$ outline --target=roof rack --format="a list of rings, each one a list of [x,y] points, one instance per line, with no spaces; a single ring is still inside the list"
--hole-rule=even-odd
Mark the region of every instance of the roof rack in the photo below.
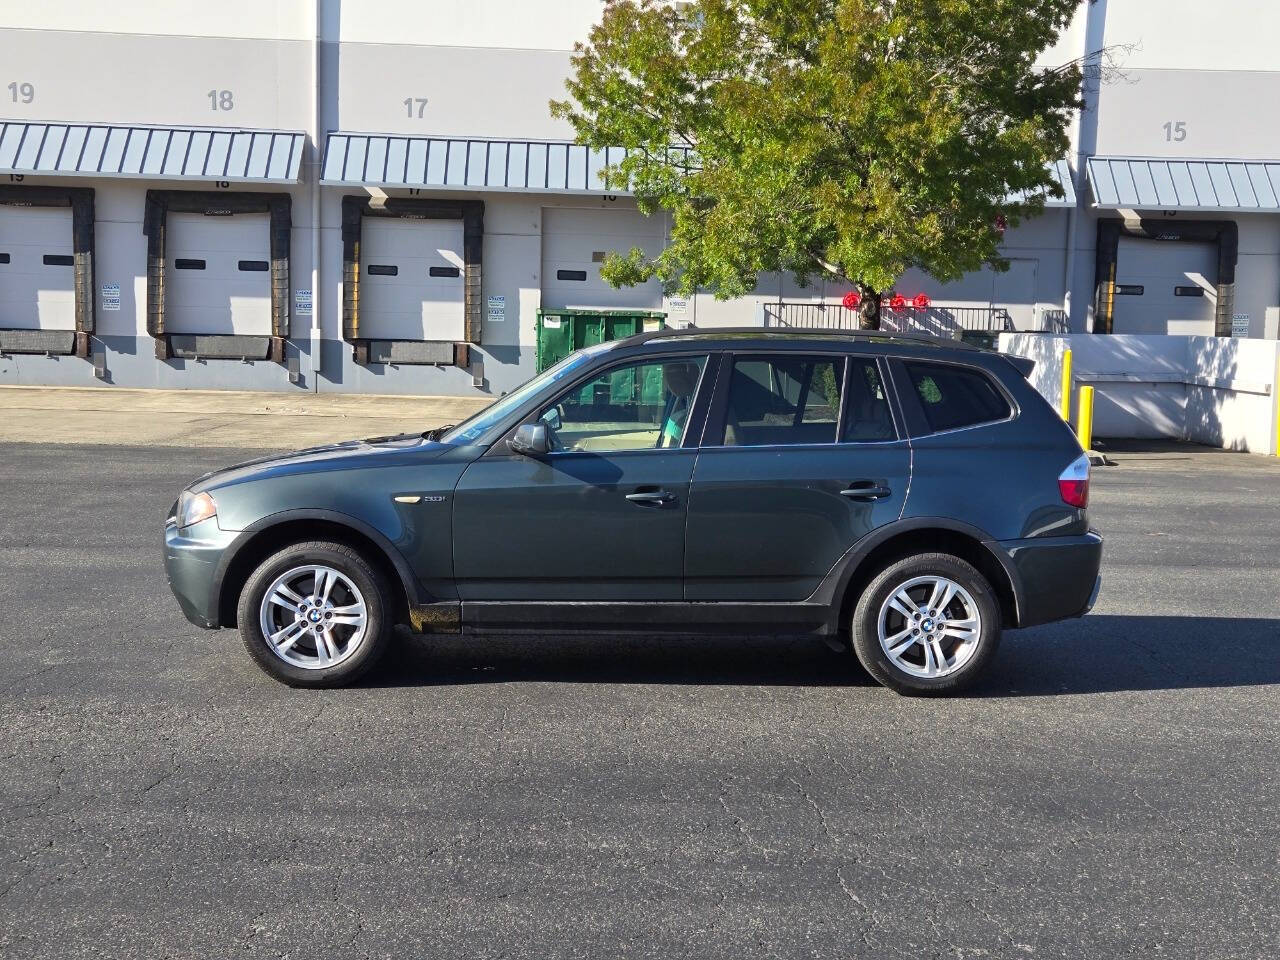
[[[784,329],[763,327],[724,327],[706,328],[690,327],[683,329],[667,328],[645,332],[615,342],[619,345],[635,345],[658,341],[701,338],[714,339],[754,337],[764,339],[799,339],[856,340],[901,342],[943,347],[971,351],[984,352],[985,348],[957,339],[921,334],[914,334],[875,330],[837,330],[818,328],[788,327]]]

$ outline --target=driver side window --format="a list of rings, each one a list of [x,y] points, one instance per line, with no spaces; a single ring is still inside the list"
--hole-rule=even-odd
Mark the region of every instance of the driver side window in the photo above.
[[[564,394],[540,413],[539,419],[547,425],[551,450],[558,452],[582,451],[607,452],[679,447],[682,443],[695,392],[707,359],[706,355],[637,363],[615,367]]]

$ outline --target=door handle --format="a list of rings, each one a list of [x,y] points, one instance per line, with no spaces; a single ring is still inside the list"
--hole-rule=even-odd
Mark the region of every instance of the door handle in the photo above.
[[[626,495],[626,500],[640,505],[651,506],[660,506],[674,502],[677,497],[666,490],[651,490],[649,491],[638,491]]]
[[[863,480],[851,483],[849,487],[841,490],[840,495],[856,501],[869,501],[884,498],[890,496],[892,492],[890,488],[875,481]]]

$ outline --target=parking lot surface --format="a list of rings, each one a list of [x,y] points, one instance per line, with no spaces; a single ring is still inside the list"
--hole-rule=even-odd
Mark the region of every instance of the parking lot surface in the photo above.
[[[161,519],[180,487],[199,473],[252,455],[239,450],[0,444],[0,653],[0,957],[45,957],[1175,957],[1274,957],[1280,940],[1280,462],[1259,457],[1168,450],[1144,455],[1114,454],[1120,465],[1095,471],[1093,519],[1106,537],[1102,600],[1087,619],[1008,634],[985,683],[961,700],[903,699],[873,685],[852,659],[809,640],[604,638],[478,641],[406,638],[377,675],[356,689],[307,693],[279,686],[254,668],[233,632],[207,633],[186,623],[168,592],[160,562]]]

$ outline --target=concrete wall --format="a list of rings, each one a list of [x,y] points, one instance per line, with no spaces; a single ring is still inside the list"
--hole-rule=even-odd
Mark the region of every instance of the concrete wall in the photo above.
[[[1071,348],[1075,392],[1072,404],[1073,423],[1078,416],[1078,388],[1086,383],[1095,387],[1094,434],[1099,437],[1178,439],[1264,454],[1276,454],[1278,419],[1277,389],[1280,385],[1280,343],[1274,341],[1193,336],[1127,336],[1001,334],[999,350],[1037,361],[1029,380],[1055,407],[1061,403],[1063,354]]]
[[[547,100],[563,97],[573,44],[583,39],[602,11],[598,0],[277,0],[229,0],[214,7],[188,0],[50,0],[40,3],[0,0],[1,116],[15,119],[308,130],[313,126],[312,97],[318,98],[319,132],[341,129],[369,132],[559,139],[571,132],[547,112]],[[1048,312],[1068,308],[1073,332],[1091,329],[1096,217],[1115,213],[1094,210],[1080,172],[1088,155],[1280,157],[1280,127],[1264,121],[1259,108],[1280,94],[1273,39],[1280,34],[1280,7],[1230,0],[1211,11],[1188,0],[1083,0],[1070,28],[1038,62],[1049,67],[1109,47],[1108,67],[1089,80],[1086,109],[1073,132],[1079,204],[1008,230],[1002,252],[1016,263],[1009,275],[980,270],[947,285],[912,270],[897,289],[958,306],[1006,305],[1020,328],[1040,325]],[[292,317],[289,356],[300,358],[301,382],[291,386],[284,368],[268,363],[155,361],[144,323],[145,241],[141,233],[142,202],[146,181],[26,178],[25,183],[94,186],[98,195],[97,283],[121,283],[121,311],[98,313],[98,345],[107,349],[109,383],[151,386],[217,386],[285,391],[303,389],[493,395],[509,389],[533,371],[534,319],[542,298],[543,209],[551,205],[627,210],[628,200],[474,193],[485,202],[484,295],[506,297],[505,320],[483,323],[483,386],[462,369],[355,365],[340,336],[341,268],[340,203],[342,188],[321,188],[316,324],[320,354],[312,359],[311,317]],[[702,291],[691,298],[655,297],[644,291],[619,294],[618,303],[665,309],[673,323],[717,326],[759,323],[765,304],[785,300],[838,302],[848,287],[819,278],[804,288],[787,276],[768,275],[751,295],[725,303]],[[1274,338],[1280,333],[1280,215],[1241,213],[1235,312],[1250,316],[1250,336]],[[293,201],[292,276],[294,291],[311,289],[311,189],[318,154],[309,143],[299,185],[287,189]],[[0,357],[0,382],[95,383],[90,363],[70,358]],[[3,83],[32,83],[32,103],[10,97]],[[195,181],[162,186],[209,190],[218,185]],[[1184,123],[1185,136],[1179,140],[1164,123]],[[316,87],[312,60],[318,40],[319,83]]]
[[[80,180],[95,189],[97,212],[96,283],[120,285],[120,311],[103,311],[99,300],[94,347],[106,350],[108,380],[96,381],[92,364],[78,358],[19,355],[0,356],[0,383],[94,386],[105,383],[139,387],[248,389],[289,392],[303,390],[438,395],[495,396],[520,384],[534,373],[535,316],[541,301],[543,211],[548,208],[634,210],[633,201],[623,198],[487,193],[477,195],[485,204],[483,296],[504,296],[508,307],[503,321],[483,320],[482,345],[475,349],[483,364],[484,385],[473,386],[471,372],[462,368],[355,364],[350,346],[341,339],[341,199],[346,191],[328,188],[321,192],[320,287],[317,294],[321,357],[319,373],[312,374],[310,317],[291,315],[289,356],[300,358],[301,382],[290,384],[286,368],[270,362],[155,360],[153,339],[146,333],[146,239],[141,230],[146,181]],[[302,185],[284,190],[292,201],[291,276],[293,292],[310,288],[310,189]],[[633,299],[612,306],[660,307],[642,291],[624,292]],[[283,188],[233,184],[226,191],[279,190]],[[28,184],[66,183],[55,178],[28,178]],[[408,196],[409,190],[387,192],[391,196]],[[193,189],[210,189],[212,184],[196,183]]]

